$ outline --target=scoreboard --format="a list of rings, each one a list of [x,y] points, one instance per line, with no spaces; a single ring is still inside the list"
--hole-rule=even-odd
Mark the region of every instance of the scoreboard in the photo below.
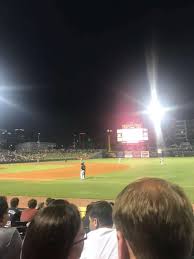
[[[146,141],[148,140],[148,129],[144,128],[125,128],[121,129],[117,129],[117,141],[121,143],[128,144],[133,144]]]

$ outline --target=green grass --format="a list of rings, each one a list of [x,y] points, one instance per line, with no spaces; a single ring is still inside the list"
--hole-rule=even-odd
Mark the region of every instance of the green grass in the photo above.
[[[91,176],[89,171],[87,171],[87,178],[85,181],[81,181],[77,178],[66,180],[46,181],[36,182],[5,180],[0,181],[0,195],[12,195],[35,196],[74,198],[86,198],[109,199],[114,199],[121,190],[130,182],[138,178],[144,177],[146,176],[163,178],[178,184],[182,186],[192,201],[194,202],[194,158],[168,158],[164,160],[164,165],[160,166],[159,159],[123,159],[120,164],[126,164],[127,166],[126,170],[120,171],[115,171],[111,173]],[[6,169],[0,169],[0,173],[7,172],[13,173],[13,172],[38,170],[43,169],[60,168],[65,166],[69,166],[68,163],[63,165],[59,164],[56,161],[56,164],[42,163],[38,165],[28,164],[2,165]],[[86,165],[89,163],[118,163],[118,159],[100,159],[98,160],[94,160],[86,161]]]

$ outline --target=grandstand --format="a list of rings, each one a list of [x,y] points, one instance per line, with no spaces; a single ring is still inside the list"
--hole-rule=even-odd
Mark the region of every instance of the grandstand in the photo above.
[[[40,150],[36,150],[36,143],[34,144],[30,143],[30,146],[28,142],[27,145],[27,149],[17,149],[17,151],[1,150],[0,151],[0,163],[7,163],[28,162],[37,162],[37,159],[39,162],[44,161],[51,161],[68,160],[72,160],[89,159],[102,158],[104,153],[104,151],[100,149],[89,149],[85,150],[81,149],[73,150],[75,149],[57,149],[59,150],[53,149],[45,149],[45,145],[43,144],[44,149]],[[25,142],[24,145],[25,147]]]

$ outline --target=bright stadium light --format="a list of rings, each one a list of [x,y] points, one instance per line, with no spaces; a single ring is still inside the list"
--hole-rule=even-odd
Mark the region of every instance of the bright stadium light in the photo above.
[[[165,108],[162,107],[159,102],[157,97],[156,90],[154,89],[151,94],[151,101],[149,107],[148,105],[147,113],[148,113],[150,117],[153,122],[155,130],[157,135],[160,135],[161,131],[161,122],[164,116],[165,112]]]

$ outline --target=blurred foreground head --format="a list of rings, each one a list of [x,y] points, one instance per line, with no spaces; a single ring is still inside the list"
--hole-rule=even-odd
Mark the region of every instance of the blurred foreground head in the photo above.
[[[174,258],[179,259],[187,259],[191,253],[193,242],[193,213],[191,205],[183,190],[179,186],[158,178],[145,178],[134,182],[125,187],[118,196],[115,202],[113,216],[117,231],[119,252],[119,259],[170,259]]]
[[[0,227],[4,227],[6,224],[8,220],[8,207],[7,198],[4,196],[0,196]]]
[[[50,259],[78,259],[80,256],[83,248],[84,238],[85,233],[84,232],[79,212],[76,206],[72,204],[67,204],[63,206],[49,206],[39,211],[30,224],[27,231],[25,239],[23,245],[21,259],[41,259],[45,258]]]

